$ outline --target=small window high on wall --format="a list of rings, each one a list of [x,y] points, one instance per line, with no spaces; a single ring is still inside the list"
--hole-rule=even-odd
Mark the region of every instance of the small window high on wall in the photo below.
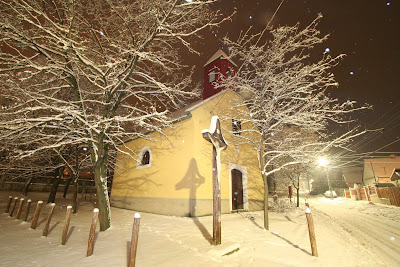
[[[233,119],[232,120],[232,130],[233,134],[237,135],[241,135],[242,128],[241,125],[241,121]]]
[[[141,163],[142,166],[150,164],[150,153],[147,149],[143,154],[142,156]]]
[[[138,160],[136,168],[138,169],[147,168],[151,167],[152,160],[152,156],[151,149],[147,147],[144,147],[140,152],[138,156],[139,156],[139,160]]]
[[[217,76],[216,71],[216,69],[214,68],[210,70],[208,74],[209,76],[209,83],[215,82],[216,80],[216,74]]]
[[[227,68],[226,73],[226,78],[230,78],[232,75],[232,70],[229,68]]]

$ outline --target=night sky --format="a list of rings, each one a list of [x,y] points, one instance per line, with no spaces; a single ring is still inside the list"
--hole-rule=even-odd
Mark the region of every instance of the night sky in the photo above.
[[[351,146],[357,152],[372,152],[382,148],[378,151],[400,152],[400,134],[400,79],[398,63],[400,62],[399,38],[400,18],[399,1],[366,0],[307,0],[303,1],[295,0],[284,0],[272,22],[273,27],[281,25],[293,25],[300,21],[300,28],[305,27],[315,19],[320,12],[324,16],[319,25],[319,29],[322,34],[330,34],[328,41],[314,49],[312,56],[317,59],[321,58],[324,52],[333,55],[346,54],[345,58],[333,71],[340,86],[329,91],[332,96],[341,99],[351,99],[361,103],[368,103],[374,106],[373,110],[358,114],[356,118],[361,127],[369,129],[386,128],[382,131],[368,134]],[[202,77],[202,66],[221,46],[221,38],[226,35],[235,41],[241,30],[247,30],[249,26],[253,26],[254,32],[262,30],[270,20],[282,0],[222,0],[213,6],[227,15],[236,10],[237,12],[232,22],[225,23],[220,28],[211,30],[203,34],[204,39],[195,43],[195,47],[201,54],[189,58],[192,65],[196,65],[196,78],[200,81]],[[389,147],[381,148],[393,142]]]

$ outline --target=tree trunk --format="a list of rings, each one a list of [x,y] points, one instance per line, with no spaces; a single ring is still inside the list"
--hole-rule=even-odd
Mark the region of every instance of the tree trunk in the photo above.
[[[47,182],[45,186],[43,187],[42,192],[48,191],[47,190],[47,189],[49,186],[51,181],[55,179],[47,179]],[[54,177],[56,177],[57,174],[56,173]]]
[[[79,145],[76,145],[75,158],[75,174],[70,178],[73,178],[73,212],[74,214],[77,213],[78,205],[78,199],[77,201],[78,195],[78,181],[80,173],[79,166]],[[66,194],[66,190],[65,193],[63,194]],[[64,197],[65,199],[65,196]]]
[[[110,203],[108,194],[107,181],[108,155],[108,150],[107,145],[104,144],[102,140],[97,143],[97,146],[98,151],[92,151],[92,157],[94,168],[94,176],[97,194],[98,201],[99,213],[100,231],[104,231],[108,229],[111,225],[111,218]],[[96,158],[95,152],[98,156]]]
[[[269,205],[268,194],[269,189],[268,188],[268,181],[267,177],[263,172],[262,177],[263,175],[264,185],[264,228],[267,230],[269,230],[269,224],[268,209]]]
[[[78,195],[78,180],[76,176],[73,181],[73,211],[74,214],[77,213],[78,205],[78,199],[77,201]]]
[[[297,186],[296,190],[297,194],[297,207],[299,207],[299,195],[300,181],[300,175],[299,173],[297,180]]]
[[[63,175],[64,167],[60,167],[55,170],[55,176],[53,180],[53,184],[49,194],[48,203],[55,203],[55,199],[58,188],[62,175]],[[57,176],[58,174],[58,178]]]
[[[97,195],[98,199],[99,211],[100,231],[104,231],[108,229],[111,225],[110,206],[109,198],[108,194],[107,185],[107,178],[106,174],[107,168],[105,163],[103,163],[95,169],[95,173],[94,173],[96,185]]]
[[[66,197],[68,190],[70,184],[72,179],[73,179],[73,175],[71,174],[70,178],[67,179],[64,190],[63,197],[63,198],[67,198]]]
[[[259,153],[258,157],[260,170],[262,170],[261,172],[264,183],[264,228],[267,230],[269,230],[269,225],[268,210],[269,204],[268,197],[269,191],[267,175],[265,173],[264,159],[262,155],[262,150],[259,150],[258,153]],[[263,144],[263,140],[261,140],[261,144]]]
[[[23,195],[26,196],[28,192],[30,184],[31,184],[32,178],[31,176],[30,178],[28,178],[25,182],[24,188],[23,191]]]

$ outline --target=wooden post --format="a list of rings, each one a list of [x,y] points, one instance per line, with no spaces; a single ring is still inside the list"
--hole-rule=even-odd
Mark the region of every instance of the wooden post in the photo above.
[[[137,247],[139,230],[140,220],[140,215],[139,213],[135,213],[134,218],[132,234],[130,246],[129,259],[128,267],[133,267],[135,266],[136,256]]]
[[[364,187],[364,189],[363,187],[366,198],[367,201],[370,201],[369,190],[368,188]]]
[[[24,202],[24,198],[21,198],[19,202],[19,205],[17,211],[16,219],[19,219],[21,215],[22,209]]]
[[[43,205],[43,201],[38,201],[37,204],[36,208],[32,222],[31,227],[32,229],[36,229],[38,220],[39,218],[40,213],[42,205]]]
[[[70,206],[67,206],[66,219],[62,235],[62,240],[61,244],[64,245],[66,244],[66,239],[69,228],[69,225],[72,212],[72,206],[68,205]]]
[[[217,245],[221,244],[221,202],[220,183],[221,161],[220,157],[221,155],[221,151],[227,148],[227,144],[223,137],[219,119],[217,116],[213,116],[211,120],[210,128],[202,131],[203,138],[209,142],[213,144],[213,168],[212,172],[213,182],[213,244]]]
[[[306,216],[308,225],[310,241],[311,245],[312,252],[312,256],[318,257],[317,247],[316,243],[316,239],[315,234],[313,220],[310,208],[308,207],[306,207]]]
[[[214,245],[218,245],[221,244],[221,204],[220,183],[219,170],[217,160],[217,156],[218,152],[216,147],[214,145],[213,150],[213,159],[214,157],[213,164],[213,241]]]
[[[306,197],[305,202],[305,206],[308,207],[309,207],[308,197],[307,199]]]
[[[15,197],[12,205],[13,206],[11,210],[9,215],[11,216],[9,217],[12,217],[16,207],[18,199],[18,197]]]
[[[5,213],[9,213],[11,204],[12,202],[13,197],[11,196],[10,195],[8,201],[7,206],[5,212]]]
[[[28,199],[27,204],[27,208],[24,219],[23,221],[27,221],[28,219],[28,217],[31,205],[31,199]]]
[[[93,254],[94,242],[95,235],[97,222],[99,211],[98,207],[97,209],[96,207],[93,211],[92,221],[89,236],[88,243],[87,256],[91,256]]]
[[[48,234],[49,227],[52,216],[54,211],[55,205],[55,203],[51,203],[50,211],[49,212],[46,222],[46,224],[43,230],[42,236],[47,236]]]

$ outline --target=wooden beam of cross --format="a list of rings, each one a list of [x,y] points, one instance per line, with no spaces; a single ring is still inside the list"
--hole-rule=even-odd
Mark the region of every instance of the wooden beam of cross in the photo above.
[[[211,120],[210,128],[202,131],[203,138],[209,142],[213,144],[213,208],[213,244],[217,245],[221,244],[221,205],[220,182],[221,161],[220,157],[221,151],[227,148],[227,144],[222,134],[220,123],[218,116],[213,116]]]

